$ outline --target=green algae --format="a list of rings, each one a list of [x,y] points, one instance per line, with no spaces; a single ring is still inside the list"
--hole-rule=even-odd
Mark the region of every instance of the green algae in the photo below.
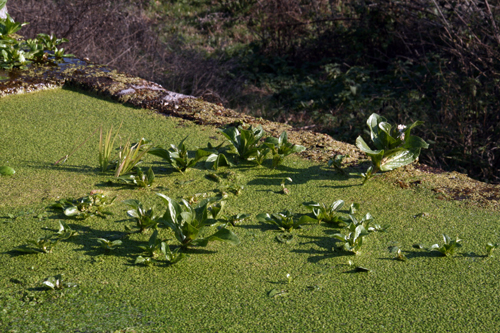
[[[499,259],[484,257],[486,242],[498,241],[500,216],[497,211],[467,207],[456,201],[439,201],[430,186],[395,187],[391,177],[377,177],[362,187],[360,178],[340,176],[324,165],[291,156],[274,170],[269,159],[259,168],[245,162],[232,169],[236,173],[217,184],[204,176],[209,172],[199,165],[182,175],[157,158],[149,156],[143,166],[153,166],[157,178],[153,188],[146,190],[106,183],[112,176],[99,173],[97,159],[97,136],[79,149],[62,165],[54,166],[54,162],[70,152],[99,126],[122,125],[123,139],[145,137],[159,144],[177,143],[189,133],[188,145],[193,148],[224,140],[215,128],[160,115],[69,90],[55,90],[24,96],[11,96],[0,100],[3,131],[0,137],[0,165],[8,163],[17,171],[14,176],[0,178],[0,260],[2,264],[0,272],[0,327],[2,331],[79,331],[100,332],[117,330],[143,332],[219,331],[223,332],[276,331],[362,332],[367,331],[494,331],[500,315],[495,306],[499,301]],[[146,268],[132,264],[141,251],[137,246],[146,242],[150,235],[134,234],[123,240],[123,245],[109,254],[102,252],[96,239],[123,236],[125,224],[134,224],[126,216],[126,207],[121,201],[132,198],[141,200],[147,206],[160,203],[157,191],[176,198],[202,193],[211,194],[235,183],[245,186],[240,196],[229,194],[225,214],[251,213],[253,217],[232,228],[242,242],[237,246],[214,243],[204,249],[190,249],[188,258],[171,267],[160,265]],[[257,222],[254,215],[289,210],[303,214],[308,212],[301,203],[311,201],[330,203],[341,198],[348,204],[359,202],[361,215],[370,212],[380,225],[390,225],[388,232],[369,234],[358,256],[335,251],[332,234],[339,230],[326,225],[310,225],[294,232],[294,241],[289,244],[277,243],[275,227]],[[114,215],[106,219],[66,220],[70,227],[79,232],[78,236],[59,243],[52,254],[20,255],[11,250],[27,240],[56,232],[61,215],[50,213],[47,220],[35,218],[47,204],[59,198],[84,196],[94,189],[101,189],[119,196],[111,209]],[[411,246],[416,243],[430,244],[441,242],[441,233],[462,238],[464,243],[458,255],[447,259]],[[39,289],[44,278],[62,273],[79,287],[55,292]],[[394,260],[387,248],[397,244],[409,259],[405,263]],[[281,195],[281,179],[291,177],[293,182],[287,185],[291,195]],[[287,291],[285,297],[268,297],[272,289]],[[354,273],[354,266],[368,267],[370,273]],[[174,238],[168,230],[160,228],[161,237]],[[20,215],[8,223],[7,214]],[[286,275],[293,276],[289,284]]]

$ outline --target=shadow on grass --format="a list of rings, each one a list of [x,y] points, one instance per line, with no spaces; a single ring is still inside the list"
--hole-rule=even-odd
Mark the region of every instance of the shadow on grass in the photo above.
[[[248,185],[255,185],[259,186],[263,185],[268,186],[280,186],[283,179],[290,178],[292,179],[292,183],[287,182],[287,185],[291,186],[296,185],[305,184],[310,181],[319,181],[326,180],[334,182],[344,182],[354,178],[360,178],[357,176],[345,176],[341,174],[335,173],[323,166],[316,165],[306,168],[294,168],[286,166],[279,166],[274,174],[260,175],[248,182]],[[329,186],[331,185],[321,185],[324,187],[333,187],[338,188],[356,186],[361,186],[361,179],[359,184],[352,184]]]
[[[254,224],[250,224],[244,225],[242,224],[234,226],[250,230],[254,230],[257,229],[263,232],[269,231],[273,231],[280,232],[280,230],[276,226],[271,223],[260,222],[260,220],[258,225]]]
[[[407,259],[418,258],[419,258],[425,257],[430,258],[434,257],[439,258],[437,257],[442,258],[446,257],[439,252],[437,251],[402,251],[404,252]]]
[[[47,169],[52,170],[56,170],[69,172],[82,173],[101,173],[99,167],[94,167],[87,165],[76,165],[68,164],[60,162],[59,164],[55,165],[54,163],[50,162],[23,161],[22,160],[23,165],[30,168],[41,170]]]
[[[308,262],[317,263],[325,259],[348,256],[354,256],[354,253],[339,250],[336,245],[340,242],[335,239],[330,237],[312,236],[307,236],[301,235],[300,238],[308,240],[300,243],[302,245],[310,244],[314,244],[322,249],[315,249],[311,248],[307,250],[295,249],[290,252],[296,253],[303,254],[309,254]]]

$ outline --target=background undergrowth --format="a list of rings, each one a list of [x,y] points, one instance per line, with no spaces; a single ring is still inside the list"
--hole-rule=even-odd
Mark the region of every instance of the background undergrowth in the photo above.
[[[32,38],[40,31],[55,33],[59,37],[69,39],[68,52],[160,83],[170,90],[203,97],[252,114],[328,132],[337,139],[353,143],[358,134],[364,130],[364,120],[374,111],[393,122],[406,123],[421,120],[427,122],[418,132],[432,146],[422,153],[421,161],[434,166],[460,171],[487,182],[499,183],[500,165],[499,85],[500,73],[500,6],[494,1],[476,0],[466,3],[454,0],[383,1],[352,0],[346,1],[256,0],[236,0],[98,1],[92,0],[50,1],[21,0],[9,3],[9,11],[16,20],[30,22],[20,33]]]

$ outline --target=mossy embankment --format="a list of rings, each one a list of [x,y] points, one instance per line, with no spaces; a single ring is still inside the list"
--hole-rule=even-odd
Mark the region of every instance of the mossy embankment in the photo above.
[[[202,163],[184,174],[177,172],[158,158],[148,155],[143,166],[153,168],[157,178],[151,189],[140,189],[107,182],[114,176],[98,172],[96,128],[120,127],[121,140],[146,138],[163,145],[176,144],[187,135],[191,152],[209,143],[218,144],[224,140],[215,127],[124,105],[69,89],[57,89],[26,95],[10,96],[0,99],[2,130],[0,138],[0,165],[9,165],[17,171],[13,177],[0,177],[0,241],[0,305],[0,327],[2,331],[89,332],[121,331],[125,332],[192,331],[242,332],[247,331],[286,331],[351,332],[382,331],[393,332],[463,330],[494,331],[500,316],[497,310],[500,263],[497,257],[485,257],[486,242],[498,242],[500,217],[494,202],[482,205],[464,200],[441,200],[454,197],[439,189],[433,175],[413,167],[383,175],[362,186],[359,177],[345,178],[326,167],[326,163],[295,156],[288,157],[282,166],[272,170],[269,159],[261,168],[243,162],[222,175],[222,183],[211,182]],[[134,265],[134,260],[142,252],[137,246],[146,243],[150,235],[134,234],[123,239],[123,245],[108,254],[98,247],[97,238],[123,237],[125,224],[131,224],[123,200],[133,198],[164,211],[156,191],[177,199],[200,193],[212,194],[224,185],[244,185],[242,195],[229,194],[225,214],[252,213],[251,219],[231,229],[240,237],[241,244],[233,247],[219,242],[188,251],[189,257],[173,266],[160,265],[149,267]],[[302,214],[308,213],[302,203],[310,201],[329,203],[339,199],[361,203],[360,214],[371,213],[378,224],[391,226],[386,233],[370,233],[357,256],[333,250],[335,241],[330,236],[339,230],[327,225],[310,225],[295,231],[293,243],[285,244],[277,242],[275,227],[257,222],[254,215],[289,210]],[[118,198],[110,210],[115,214],[105,219],[94,217],[83,220],[71,220],[55,213],[37,218],[51,202],[62,198],[83,196],[95,189],[101,189]],[[32,239],[57,232],[58,220],[65,220],[79,235],[60,242],[51,254],[18,254],[13,249]],[[433,253],[412,247],[417,243],[442,243],[442,233],[463,238],[463,246],[454,257],[440,257]],[[49,291],[41,288],[43,279],[62,273],[66,280],[77,284],[77,288]],[[398,244],[408,258],[406,262],[395,261],[387,248]],[[292,178],[289,196],[280,193],[280,182],[285,177]],[[89,140],[73,153],[64,164],[53,164],[90,136]],[[461,182],[460,174],[439,174],[445,182]],[[173,233],[160,227],[160,235],[174,245]],[[371,269],[369,273],[355,273],[356,265]],[[274,288],[284,296],[268,297]],[[308,154],[319,148],[311,144]],[[355,162],[349,171],[358,171]],[[18,217],[10,220],[8,213]]]

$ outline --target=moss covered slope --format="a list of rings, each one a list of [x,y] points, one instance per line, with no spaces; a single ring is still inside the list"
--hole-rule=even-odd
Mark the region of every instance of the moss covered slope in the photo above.
[[[243,162],[222,176],[222,183],[211,182],[202,163],[184,174],[178,173],[158,158],[147,156],[144,167],[152,166],[157,177],[152,189],[145,190],[110,184],[111,174],[100,174],[97,165],[97,137],[96,133],[61,166],[53,163],[69,153],[102,125],[105,129],[123,124],[120,130],[123,140],[147,138],[158,144],[177,143],[187,135],[190,149],[223,142],[223,138],[214,127],[197,125],[189,121],[160,115],[69,90],[61,89],[20,96],[9,96],[0,100],[2,131],[0,138],[0,165],[9,165],[17,171],[13,177],[0,177],[0,229],[0,331],[26,332],[99,332],[119,330],[123,332],[183,332],[308,331],[329,332],[494,331],[500,315],[497,309],[500,265],[498,258],[485,256],[486,242],[498,242],[500,214],[492,209],[471,208],[456,201],[439,200],[430,188],[417,182],[410,186],[395,186],[391,173],[362,185],[359,178],[342,178],[324,165],[291,156],[279,168],[271,169],[269,159],[261,168]],[[123,245],[106,255],[99,247],[96,238],[122,237],[129,220],[123,200],[133,198],[163,209],[156,191],[177,199],[200,193],[211,194],[233,184],[245,186],[241,195],[229,194],[225,214],[252,213],[252,218],[231,229],[240,237],[241,244],[237,246],[215,243],[188,251],[189,257],[174,266],[159,265],[148,267],[134,265],[135,258],[143,252],[137,246],[146,243],[150,235],[134,234],[123,240]],[[302,203],[310,201],[329,203],[339,199],[360,203],[360,214],[371,213],[378,224],[391,226],[386,233],[369,234],[359,256],[333,250],[335,241],[330,236],[340,230],[327,225],[309,225],[295,232],[291,244],[277,242],[275,227],[257,222],[255,215],[262,212],[272,213],[288,209],[301,214],[308,213]],[[61,198],[84,196],[94,189],[102,189],[118,197],[111,209],[114,214],[106,219],[65,220],[79,235],[62,242],[49,254],[19,254],[12,250],[32,239],[55,233],[63,216],[53,213],[38,218],[48,204]],[[453,257],[443,257],[412,246],[417,243],[442,244],[442,233],[463,238],[463,246]],[[41,288],[43,279],[62,273],[66,281],[77,283],[78,287],[53,292]],[[395,245],[401,247],[408,259],[405,263],[394,260],[387,248]],[[280,182],[285,176],[293,179],[288,197],[280,193]],[[160,235],[174,245],[172,232],[160,227]],[[371,272],[356,272],[355,266],[367,267]],[[421,177],[413,173],[406,182]],[[274,298],[268,295],[274,290],[279,293]],[[287,273],[293,278],[288,284]]]

